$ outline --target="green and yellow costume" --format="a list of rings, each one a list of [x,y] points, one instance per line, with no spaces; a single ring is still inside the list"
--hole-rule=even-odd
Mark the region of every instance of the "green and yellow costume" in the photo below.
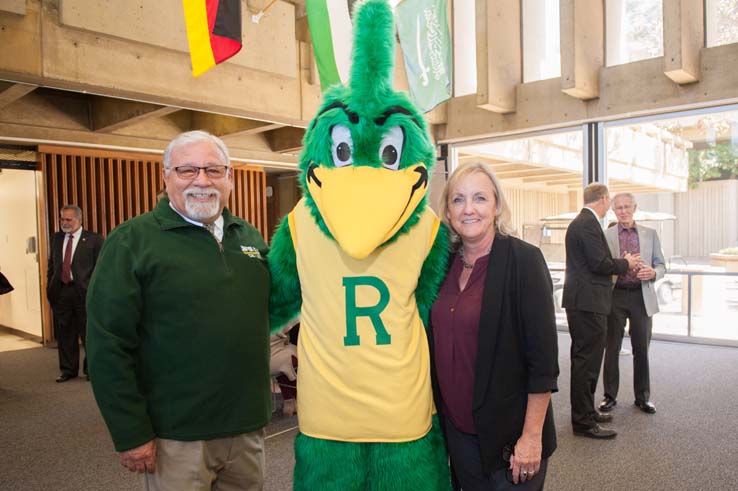
[[[433,408],[427,340],[424,326],[446,269],[447,232],[425,202],[429,171],[436,159],[425,121],[403,93],[393,92],[394,26],[392,11],[385,0],[368,0],[358,4],[354,14],[355,38],[350,86],[329,87],[317,115],[309,124],[300,161],[303,198],[280,226],[272,242],[269,263],[272,274],[271,319],[273,332],[300,314],[298,415],[300,431],[295,443],[294,489],[314,490],[438,490],[450,488],[446,452]]]

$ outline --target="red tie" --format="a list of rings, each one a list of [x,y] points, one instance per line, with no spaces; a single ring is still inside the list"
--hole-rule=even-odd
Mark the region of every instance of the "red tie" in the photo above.
[[[73,241],[73,237],[71,234],[67,234],[67,242],[65,250],[63,263],[62,268],[62,283],[67,284],[72,281],[71,274],[72,249]]]

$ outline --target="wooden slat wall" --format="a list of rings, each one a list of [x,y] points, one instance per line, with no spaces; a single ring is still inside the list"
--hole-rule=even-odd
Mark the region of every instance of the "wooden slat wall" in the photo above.
[[[249,222],[260,231],[265,240],[268,240],[267,231],[266,174],[262,167],[254,166],[240,166],[234,169],[234,188],[229,201],[228,207],[233,213]]]
[[[568,196],[561,193],[527,189],[513,187],[502,184],[502,188],[512,213],[512,221],[518,235],[522,237],[522,232],[525,224],[541,224],[541,219],[547,216],[555,215],[577,210],[569,209]],[[563,244],[563,232],[559,241]]]
[[[150,154],[129,154],[69,147],[39,146],[39,153],[46,190],[48,226],[50,234],[58,229],[58,217],[62,207],[70,202],[82,207],[84,227],[105,236],[116,226],[124,221],[153,208],[157,192],[164,186],[161,177],[161,156]]]
[[[84,227],[105,236],[116,226],[133,217],[151,210],[155,206],[158,193],[164,186],[161,176],[161,155],[129,153],[69,147],[39,146],[41,168],[46,186],[47,220],[47,230],[51,233],[58,229],[58,216],[64,204],[75,203],[82,207]],[[250,222],[267,238],[266,213],[266,173],[260,166],[240,165],[234,169],[234,188],[227,206],[232,213]]]

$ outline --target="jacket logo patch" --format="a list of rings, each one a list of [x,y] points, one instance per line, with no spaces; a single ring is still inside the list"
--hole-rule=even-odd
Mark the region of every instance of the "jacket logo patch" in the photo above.
[[[252,246],[247,246],[241,245],[240,247],[243,254],[247,255],[248,256],[258,258],[260,259],[261,257],[260,253],[258,249]]]

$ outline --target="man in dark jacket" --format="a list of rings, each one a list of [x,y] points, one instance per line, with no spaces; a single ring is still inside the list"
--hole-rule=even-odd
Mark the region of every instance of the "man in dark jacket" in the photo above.
[[[79,345],[80,339],[84,347],[86,339],[86,311],[85,306],[87,290],[98,256],[103,244],[103,238],[98,234],[82,229],[82,210],[76,205],[71,204],[63,207],[60,214],[60,231],[52,235],[47,271],[47,284],[46,293],[54,315],[55,338],[57,339],[60,374],[55,382],[62,383],[78,376],[80,354]],[[83,364],[83,372],[87,375],[87,359]]]
[[[264,258],[268,249],[259,231],[224,208],[233,187],[233,172],[224,142],[203,131],[183,132],[168,145],[163,158],[163,175],[167,193],[153,210],[119,225],[108,237],[90,287],[88,335],[91,380],[95,397],[125,468],[144,473],[145,490],[196,489],[233,489],[262,490],[264,478],[264,427],[270,419],[268,299],[271,279]]]
[[[613,438],[617,434],[614,430],[601,427],[600,424],[612,421],[612,416],[598,413],[594,407],[594,397],[606,341],[607,319],[611,306],[612,288],[611,275],[622,274],[638,265],[638,257],[627,253],[623,258],[612,258],[603,230],[602,220],[610,206],[609,192],[605,184],[593,183],[586,187],[583,194],[584,208],[568,227],[565,240],[566,254],[566,275],[563,296],[563,306],[566,310],[571,340],[571,392],[572,422],[574,434],[594,438]]]

